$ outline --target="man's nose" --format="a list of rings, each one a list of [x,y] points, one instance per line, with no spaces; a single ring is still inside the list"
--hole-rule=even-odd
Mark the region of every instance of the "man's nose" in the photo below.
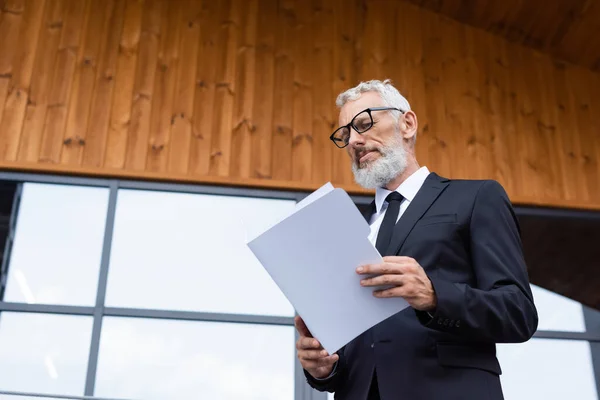
[[[354,148],[358,146],[363,146],[365,143],[365,138],[363,134],[361,134],[357,133],[354,129],[350,129],[349,146],[353,147]]]

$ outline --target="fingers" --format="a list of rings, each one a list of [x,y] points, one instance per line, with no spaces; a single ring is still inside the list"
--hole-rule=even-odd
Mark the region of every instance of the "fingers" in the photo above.
[[[378,264],[368,264],[359,266],[355,271],[359,274],[393,274],[414,273],[420,268],[419,264],[413,259],[409,257],[390,256],[383,258],[383,262]]]
[[[300,337],[296,343],[297,353],[299,359],[303,367],[308,370],[315,370],[319,368],[327,368],[332,366],[339,358],[338,354],[329,355],[327,351],[323,349],[319,341],[311,337]]]
[[[298,358],[302,360],[309,361],[313,361],[317,362],[326,359],[331,356],[326,352],[328,351],[325,350],[320,349],[322,350],[299,350],[298,353]]]
[[[400,297],[404,298],[409,301],[417,297],[418,295],[417,289],[415,285],[411,283],[387,289],[376,290],[372,293],[376,297],[384,298],[389,297]]]
[[[300,336],[312,338],[313,336],[309,330],[300,316],[296,316],[294,320],[295,324],[295,326]]]
[[[300,361],[303,367],[308,370],[324,367],[331,367],[334,363],[338,361],[339,357],[336,353],[332,355],[315,359],[309,359],[301,358],[299,354]]]
[[[403,285],[405,278],[405,276],[401,274],[387,274],[383,275],[379,275],[374,277],[362,279],[360,282],[361,286],[367,287],[376,286],[390,285],[399,286]]]
[[[304,337],[300,337],[296,343],[296,348],[299,350],[322,350],[322,347],[318,340],[314,339],[315,338]]]
[[[385,262],[380,264],[368,264],[358,267],[356,270],[358,274],[398,274],[402,273],[401,264],[398,264]]]

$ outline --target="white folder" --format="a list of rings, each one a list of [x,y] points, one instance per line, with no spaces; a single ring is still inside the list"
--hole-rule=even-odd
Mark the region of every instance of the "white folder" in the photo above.
[[[302,318],[314,337],[332,354],[365,331],[407,307],[408,303],[401,298],[377,298],[373,296],[374,287],[361,287],[360,280],[365,277],[356,273],[356,268],[362,264],[382,262],[382,257],[369,240],[370,227],[346,192],[328,183],[299,203],[293,213],[255,238],[248,242],[248,246]]]

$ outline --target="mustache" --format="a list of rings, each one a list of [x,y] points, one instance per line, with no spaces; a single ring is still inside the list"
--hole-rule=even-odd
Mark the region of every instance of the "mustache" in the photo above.
[[[381,152],[381,148],[379,146],[375,146],[371,145],[372,146],[365,146],[357,148],[354,150],[355,154],[357,157],[362,153],[364,153],[372,151],[377,151]]]

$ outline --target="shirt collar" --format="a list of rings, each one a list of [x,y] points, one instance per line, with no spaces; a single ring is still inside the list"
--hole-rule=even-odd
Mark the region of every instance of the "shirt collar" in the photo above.
[[[399,193],[408,201],[412,201],[430,173],[430,172],[426,166],[419,169],[407,178],[395,191]],[[379,187],[376,191],[375,197],[376,213],[380,213],[386,198],[392,191],[385,188]]]

